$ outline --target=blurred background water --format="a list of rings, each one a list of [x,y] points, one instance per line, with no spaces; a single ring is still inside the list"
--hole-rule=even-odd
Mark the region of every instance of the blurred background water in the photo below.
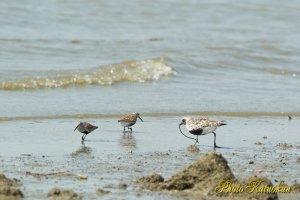
[[[46,1],[30,0],[22,1],[0,1],[0,96],[1,102],[0,117],[73,115],[82,114],[121,114],[136,111],[142,113],[169,113],[213,111],[232,112],[299,112],[300,82],[300,29],[299,25],[300,15],[300,2],[291,0],[287,1],[256,0],[252,1],[207,0],[141,1],[107,1],[85,0],[64,1],[52,0]]]

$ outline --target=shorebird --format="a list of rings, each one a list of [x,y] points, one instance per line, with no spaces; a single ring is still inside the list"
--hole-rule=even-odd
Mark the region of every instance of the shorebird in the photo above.
[[[125,134],[125,127],[127,127],[130,131],[131,132],[132,132],[132,128],[129,127],[133,126],[136,122],[138,117],[143,123],[143,120],[141,118],[139,113],[133,112],[135,113],[133,113],[129,115],[124,116],[120,119],[117,121],[124,127],[124,131],[123,131]]]
[[[84,134],[82,137],[82,142],[84,141],[86,136],[93,131],[98,128],[98,127],[91,124],[87,122],[78,122],[76,128],[75,127],[74,132],[76,129],[80,132]]]
[[[216,135],[215,131],[219,126],[228,125],[223,121],[210,120],[207,118],[198,118],[184,117],[179,125],[179,129],[182,134],[186,137],[192,139],[196,141],[194,145],[196,145],[197,142],[198,144],[198,136],[201,135],[205,135],[211,133],[215,134],[214,135],[214,148],[220,148],[220,147],[216,145]],[[181,130],[181,125],[185,125],[187,129],[191,134],[196,135],[196,138],[189,137],[184,134],[183,133]]]

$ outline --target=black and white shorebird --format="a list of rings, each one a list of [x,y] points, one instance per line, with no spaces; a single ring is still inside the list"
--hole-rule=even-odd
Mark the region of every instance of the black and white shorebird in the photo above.
[[[179,125],[179,129],[182,134],[186,137],[192,139],[196,141],[194,145],[196,145],[197,142],[198,144],[198,136],[200,135],[204,135],[212,133],[214,134],[214,148],[220,148],[220,147],[216,145],[216,135],[215,131],[219,126],[228,125],[223,121],[210,120],[207,118],[200,118],[184,117]],[[187,129],[191,134],[196,135],[196,138],[193,138],[186,135],[181,131],[181,125],[185,125]]]
[[[82,137],[82,142],[84,141],[86,136],[93,131],[99,127],[97,126],[95,126],[87,122],[78,122],[76,128],[75,127],[74,132],[76,129],[80,132],[84,134]]]
[[[124,116],[120,119],[118,121],[124,128],[124,134],[125,132],[125,128],[127,127],[130,131],[131,133],[132,131],[131,125],[132,127],[136,122],[138,117],[143,123],[143,120],[141,118],[139,113],[134,112],[134,113]]]

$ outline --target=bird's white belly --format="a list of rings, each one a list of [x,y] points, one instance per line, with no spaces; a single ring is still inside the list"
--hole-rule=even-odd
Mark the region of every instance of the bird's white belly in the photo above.
[[[186,129],[189,131],[191,131],[195,129],[196,128],[191,127],[193,126],[186,125]]]
[[[121,122],[123,121],[119,122],[123,127],[127,127],[131,126],[135,124],[134,122]]]
[[[206,127],[203,129],[203,133],[201,134],[205,135],[213,132],[216,130],[217,126],[209,126],[211,127]]]

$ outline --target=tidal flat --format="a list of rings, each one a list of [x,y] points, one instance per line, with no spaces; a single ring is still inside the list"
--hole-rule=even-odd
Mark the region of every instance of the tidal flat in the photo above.
[[[20,184],[20,189],[24,195],[24,199],[48,199],[47,193],[52,189],[56,188],[73,190],[83,199],[181,199],[182,197],[161,192],[155,192],[144,189],[134,181],[141,177],[157,173],[168,179],[177,172],[183,169],[205,154],[213,151],[213,134],[199,137],[198,152],[189,152],[188,147],[195,142],[182,136],[177,128],[182,116],[160,116],[154,117],[144,116],[144,122],[138,122],[133,128],[133,133],[123,133],[122,128],[117,122],[117,118],[84,119],[100,126],[97,130],[88,135],[84,144],[81,143],[81,134],[73,131],[77,119],[25,120],[1,122],[3,135],[0,150],[0,173],[11,179],[17,179]],[[300,182],[299,162],[300,158],[299,127],[300,118],[294,117],[291,121],[286,117],[246,117],[210,116],[211,119],[227,120],[227,126],[220,127],[217,131],[217,144],[222,147],[214,152],[220,153],[225,157],[234,175],[239,178],[243,178],[251,176],[266,177],[275,185],[282,180],[289,185]],[[291,199],[300,197],[299,193],[285,195],[279,194],[280,199]]]

